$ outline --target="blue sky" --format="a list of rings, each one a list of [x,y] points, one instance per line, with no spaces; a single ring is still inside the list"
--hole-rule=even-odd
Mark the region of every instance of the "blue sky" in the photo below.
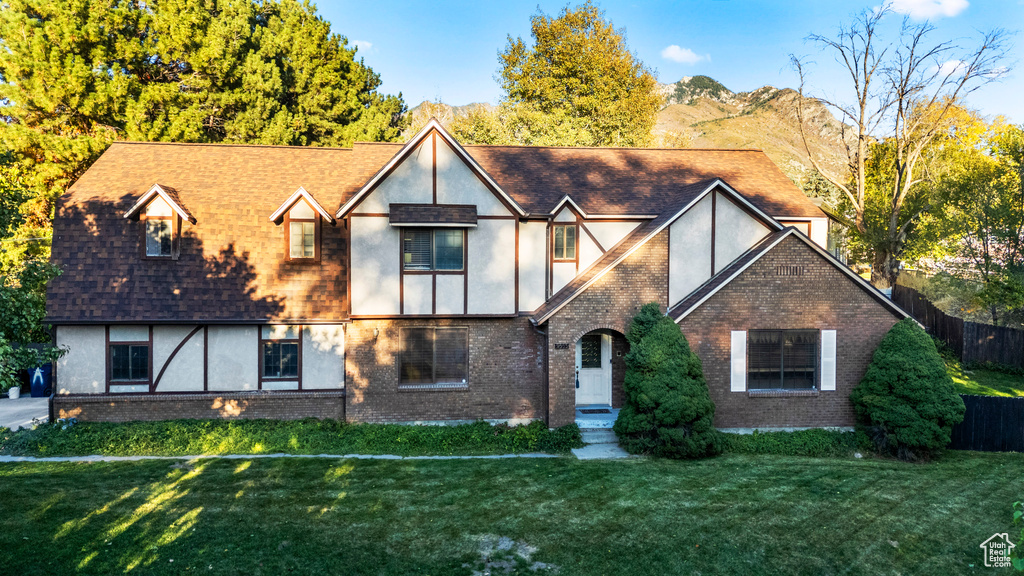
[[[684,76],[703,74],[715,78],[733,91],[748,91],[767,84],[795,88],[799,82],[789,66],[789,53],[806,56],[813,62],[811,87],[832,96],[842,96],[837,90],[846,86],[833,59],[803,40],[810,32],[832,36],[840,22],[848,22],[853,13],[879,4],[826,0],[710,0],[634,2],[606,0],[597,3],[616,27],[626,28],[628,46],[658,75],[660,82],[673,82]],[[381,76],[384,93],[402,93],[410,107],[424,100],[439,100],[452,104],[499,100],[502,93],[495,79],[498,66],[497,55],[511,34],[530,42],[530,17],[539,9],[548,14],[557,14],[566,2],[543,0],[513,1],[436,0],[428,2],[321,0],[317,5],[320,13],[332,24],[332,28],[360,46],[359,56]],[[1014,68],[1003,80],[972,94],[968,103],[990,117],[1000,113],[1021,124],[1024,118],[1024,0],[895,0],[896,8],[918,20],[927,19],[937,27],[932,37],[937,40],[956,39],[969,46],[981,31],[1003,26],[1017,33],[1007,62]],[[891,16],[888,25],[897,26],[901,17]]]

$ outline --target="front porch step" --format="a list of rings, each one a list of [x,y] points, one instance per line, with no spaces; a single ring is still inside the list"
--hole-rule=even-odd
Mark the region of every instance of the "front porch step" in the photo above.
[[[583,429],[581,432],[584,443],[589,444],[608,444],[612,443],[617,444],[618,440],[616,435],[612,429]]]

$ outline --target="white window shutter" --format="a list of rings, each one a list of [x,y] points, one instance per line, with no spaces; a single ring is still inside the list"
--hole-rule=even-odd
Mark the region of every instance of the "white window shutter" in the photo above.
[[[820,390],[825,391],[836,391],[836,330],[821,330],[821,381]]]
[[[746,385],[747,363],[746,359],[747,343],[747,335],[746,331],[731,331],[731,384],[730,388],[732,392],[742,392],[746,391]]]

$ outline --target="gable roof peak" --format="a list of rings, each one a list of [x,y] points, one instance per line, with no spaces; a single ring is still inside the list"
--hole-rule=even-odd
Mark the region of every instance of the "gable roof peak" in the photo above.
[[[123,216],[126,219],[130,219],[136,216],[157,196],[161,197],[172,209],[176,213],[182,218],[193,224],[197,223],[196,218],[186,209],[181,201],[177,190],[172,187],[156,183],[144,194],[127,210]]]
[[[273,222],[278,223],[283,217],[286,212],[300,199],[304,199],[318,214],[332,225],[336,222],[335,218],[327,211],[322,206],[304,187],[300,186],[285,202],[281,204],[269,218]]]

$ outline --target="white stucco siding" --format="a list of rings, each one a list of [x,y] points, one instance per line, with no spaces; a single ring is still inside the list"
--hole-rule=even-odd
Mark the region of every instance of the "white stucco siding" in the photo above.
[[[810,221],[810,232],[809,236],[812,241],[827,250],[828,246],[828,218],[815,218]]]
[[[514,220],[480,220],[477,227],[467,231],[468,253],[467,271],[468,275],[468,314],[515,314],[515,262],[514,253],[516,224]]]
[[[557,222],[575,222],[577,219],[576,215],[566,204],[556,215],[554,219]]]
[[[433,198],[433,157],[431,143],[429,137],[419,145],[385,178],[379,182],[375,189],[362,200],[352,212],[358,213],[388,213],[390,203],[431,203]]]
[[[710,194],[695,205],[670,225],[669,262],[669,292],[670,306],[678,302],[711,277],[711,246],[712,200]]]
[[[404,300],[403,313],[407,315],[426,315],[432,313],[433,293],[433,282],[432,275],[426,274],[413,275],[407,274],[403,277],[404,287],[403,293]]]
[[[306,390],[327,389],[339,389],[344,388],[345,375],[345,355],[344,330],[342,325],[316,325],[304,327],[302,337],[302,388]]]
[[[105,328],[101,326],[57,326],[55,338],[57,346],[69,351],[57,361],[55,389],[58,394],[85,394],[105,392],[106,372]]]
[[[738,206],[734,202],[724,195],[718,193],[716,201],[715,258],[715,273],[726,267],[734,260],[771,232],[769,229]]]
[[[351,306],[353,315],[399,315],[399,268],[400,246],[399,230],[389,225],[387,217],[350,217],[351,237]]]
[[[145,325],[111,325],[109,331],[110,342],[148,342],[149,338],[149,327]]]
[[[472,170],[448,145],[443,139],[437,137],[437,204],[466,204],[476,205],[478,215],[508,216],[512,214],[491,190],[487,188]]]
[[[464,296],[465,284],[465,278],[461,275],[437,275],[436,280],[436,313],[440,315],[446,315],[463,314],[465,307],[465,300]]]
[[[256,390],[258,386],[258,376],[260,357],[257,326],[210,326],[208,338],[208,385],[210,391]]]
[[[617,222],[604,222],[591,220],[585,223],[586,227],[606,251],[610,249],[621,241],[624,237],[635,229],[640,223],[639,221]]]
[[[575,277],[577,270],[574,262],[555,262],[552,266],[552,294],[557,292]]]
[[[584,271],[600,257],[603,253],[594,241],[590,237],[587,233],[579,230],[579,263],[578,272]]]
[[[153,376],[154,380],[166,364],[166,368],[155,388],[157,392],[182,391],[194,391],[201,392],[203,388],[203,375],[204,337],[202,329],[196,332],[178,351],[168,364],[168,359],[177,346],[191,333],[195,326],[153,326]]]
[[[542,305],[545,299],[545,270],[547,261],[546,257],[547,245],[547,222],[526,222],[520,223],[519,238],[519,305],[520,311],[533,311]]]

